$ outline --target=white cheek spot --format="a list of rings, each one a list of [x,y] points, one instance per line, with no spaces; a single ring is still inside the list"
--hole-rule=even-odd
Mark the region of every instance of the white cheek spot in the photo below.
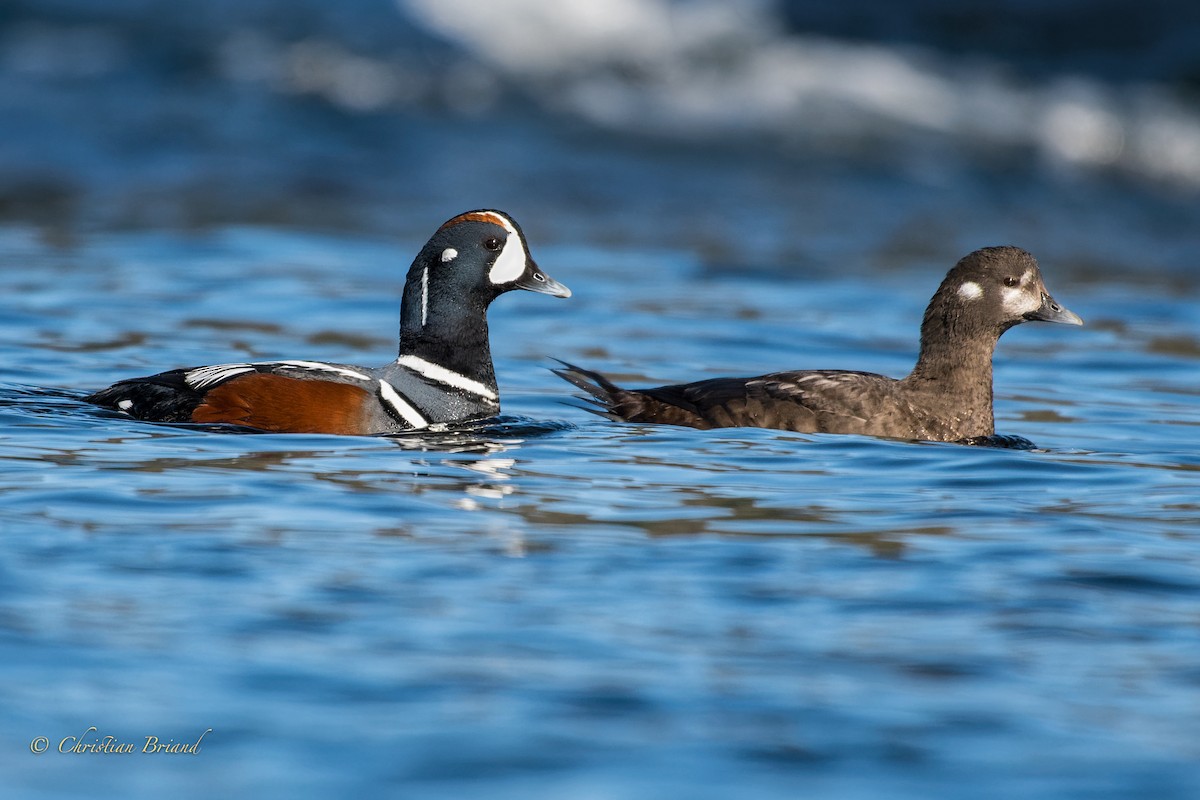
[[[958,293],[961,297],[967,300],[973,300],[979,298],[984,292],[977,282],[968,281],[959,286]]]
[[[447,263],[458,257],[458,251],[453,248],[446,248],[442,253],[440,259],[442,263]]]
[[[508,235],[504,246],[492,267],[489,273],[489,280],[494,284],[504,284],[514,281],[524,273],[526,263],[528,258],[520,237],[513,229]]]
[[[123,399],[117,403],[119,410],[127,412],[132,408],[134,404],[132,400],[128,399]]]

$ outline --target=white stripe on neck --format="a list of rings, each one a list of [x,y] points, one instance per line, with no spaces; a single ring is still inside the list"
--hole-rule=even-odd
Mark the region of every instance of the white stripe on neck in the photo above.
[[[405,355],[398,358],[397,363],[410,369],[424,377],[432,381],[468,392],[493,401],[497,400],[497,394],[482,383],[428,361],[415,355]]]
[[[425,267],[422,272],[421,287],[421,326],[424,327],[427,321],[428,303],[428,267]]]
[[[381,379],[379,381],[381,398],[393,409],[413,428],[419,429],[428,427],[429,423],[416,409],[402,398],[392,385]]]

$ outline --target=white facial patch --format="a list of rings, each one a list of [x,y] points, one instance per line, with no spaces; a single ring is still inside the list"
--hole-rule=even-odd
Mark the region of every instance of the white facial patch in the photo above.
[[[528,257],[520,236],[513,222],[503,215],[494,211],[480,210],[459,215],[443,225],[442,230],[466,221],[483,222],[495,225],[504,229],[507,234],[504,246],[488,273],[490,282],[498,285],[514,281],[523,274]],[[446,255],[450,253],[457,255],[453,248],[449,248],[443,252],[443,261],[449,260]]]
[[[131,399],[123,399],[117,403],[119,411],[127,412],[132,408],[134,404]]]
[[[1020,316],[1036,310],[1041,307],[1042,301],[1039,293],[1029,291],[1028,285],[1032,276],[1030,270],[1026,270],[1017,286],[1004,288],[1001,293],[1002,307],[1009,315]]]
[[[494,284],[504,284],[514,281],[523,274],[528,256],[518,234],[510,233],[500,254],[489,272],[489,280]]]
[[[455,259],[458,255],[458,251],[453,248],[446,248],[442,253],[440,259],[442,263],[447,263]]]
[[[977,282],[968,281],[959,286],[958,293],[961,297],[967,300],[974,300],[979,298],[984,292]]]
[[[498,214],[488,214],[493,220],[507,231],[508,235],[504,246],[489,273],[489,280],[494,284],[502,284],[514,281],[523,274],[528,257],[520,236],[510,221]]]

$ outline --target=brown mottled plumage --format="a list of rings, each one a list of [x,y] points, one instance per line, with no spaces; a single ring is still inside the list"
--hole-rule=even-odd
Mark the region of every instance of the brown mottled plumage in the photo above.
[[[1036,259],[1026,251],[1013,247],[990,247],[970,253],[951,269],[932,299],[923,318],[919,359],[910,375],[899,380],[872,373],[837,370],[779,372],[751,378],[720,378],[646,389],[622,389],[599,374],[566,363],[554,372],[588,393],[602,415],[620,421],[669,424],[705,429],[724,427],[762,427],[804,432],[863,434],[915,440],[950,441],[994,435],[992,376],[992,356],[999,337],[1008,329],[1029,319],[1080,325],[1083,320],[1056,303],[1045,288]]]

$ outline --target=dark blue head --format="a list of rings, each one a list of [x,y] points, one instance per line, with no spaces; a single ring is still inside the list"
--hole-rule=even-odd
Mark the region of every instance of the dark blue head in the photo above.
[[[530,255],[527,243],[519,226],[506,214],[493,210],[477,210],[458,215],[443,224],[419,253],[409,273],[406,288],[416,288],[423,287],[427,306],[433,295],[445,294],[485,305],[504,292],[515,289],[524,289],[560,297],[570,297],[570,290],[541,271]],[[423,294],[416,292],[416,300]]]
[[[454,341],[464,344],[486,336],[486,309],[497,296],[515,288],[569,298],[570,290],[545,274],[531,258],[523,232],[508,215],[496,210],[476,210],[457,215],[443,224],[423,247],[408,272],[401,308],[401,346],[417,347],[422,340],[437,340],[443,348]]]

